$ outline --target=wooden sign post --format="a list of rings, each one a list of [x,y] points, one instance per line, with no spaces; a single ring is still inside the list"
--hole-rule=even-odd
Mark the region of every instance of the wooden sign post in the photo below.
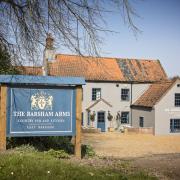
[[[0,75],[0,144],[0,150],[6,150],[6,137],[17,137],[40,136],[71,136],[75,137],[75,155],[77,158],[81,158],[81,136],[82,92],[82,87],[85,83],[84,78],[76,77],[63,77],[41,76],[5,75]]]
[[[81,86],[77,86],[76,89],[76,129],[75,144],[75,155],[77,158],[81,158],[81,127],[82,115],[81,117],[82,109],[82,88]]]
[[[1,91],[0,96],[0,150],[6,150],[6,111],[7,95],[7,87],[4,85],[2,85],[1,88],[0,93]]]

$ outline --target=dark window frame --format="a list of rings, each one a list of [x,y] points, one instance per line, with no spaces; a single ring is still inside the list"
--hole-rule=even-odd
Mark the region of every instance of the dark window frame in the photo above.
[[[122,111],[121,114],[121,124],[129,124],[129,115],[130,115],[129,111]],[[123,116],[123,114],[124,114],[124,115]],[[126,115],[126,116],[125,117],[125,115]]]
[[[179,133],[180,131],[180,119],[170,119],[170,133]]]
[[[139,127],[142,127],[140,128],[144,127],[144,117],[140,116],[142,117],[139,117]]]
[[[130,99],[130,89],[126,88],[122,88],[121,91],[121,101],[129,101]]]
[[[175,107],[180,107],[180,93],[175,93],[174,100]]]
[[[92,88],[92,101],[95,101],[101,99],[101,88]],[[98,94],[96,93],[100,92],[100,96],[98,98]]]

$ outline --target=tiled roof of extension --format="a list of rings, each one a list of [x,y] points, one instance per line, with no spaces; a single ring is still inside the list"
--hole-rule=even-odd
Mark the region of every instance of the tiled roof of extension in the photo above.
[[[164,81],[163,83],[163,81],[159,83],[155,83],[151,85],[150,86],[140,98],[131,106],[134,107],[147,107],[152,108],[163,96],[172,86],[174,84],[175,80],[170,80],[168,81]]]
[[[42,75],[42,67],[38,67],[26,66],[16,66],[17,70],[20,71],[20,74],[31,75]]]
[[[167,76],[159,61],[160,60],[144,60],[128,59],[124,59],[100,57],[88,57],[90,56],[82,57],[74,55],[70,55],[58,54],[55,61],[49,63],[49,75],[56,76],[79,76],[84,77],[88,81],[120,81],[125,82],[130,81],[135,82],[133,81],[142,82],[153,82],[167,79]],[[25,67],[22,73],[39,75],[42,74],[41,67]]]

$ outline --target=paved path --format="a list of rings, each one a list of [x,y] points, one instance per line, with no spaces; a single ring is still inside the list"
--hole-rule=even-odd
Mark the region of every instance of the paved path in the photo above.
[[[111,156],[123,158],[134,157],[141,157],[147,155],[158,154],[179,153],[180,153],[180,135],[168,136],[159,136],[136,134],[131,134],[129,135],[115,132],[113,133],[99,133],[94,134],[86,133],[83,134],[82,141],[83,144],[90,144],[95,150],[98,155]]]

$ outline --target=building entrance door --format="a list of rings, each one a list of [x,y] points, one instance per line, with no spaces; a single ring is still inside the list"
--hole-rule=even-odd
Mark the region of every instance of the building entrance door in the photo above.
[[[98,112],[97,115],[97,128],[100,128],[102,132],[105,132],[105,112],[101,111],[102,112]]]

